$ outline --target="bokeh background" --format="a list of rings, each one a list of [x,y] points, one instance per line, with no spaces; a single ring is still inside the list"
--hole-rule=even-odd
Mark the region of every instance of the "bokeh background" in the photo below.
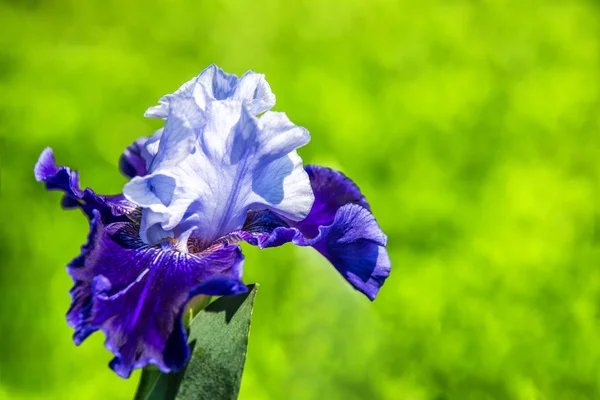
[[[375,0],[253,1],[101,1],[15,0],[0,2],[0,131],[1,137],[0,256],[0,399],[131,399],[139,374],[123,381],[108,369],[102,334],[96,333],[80,347],[74,347],[65,319],[71,282],[64,268],[85,240],[88,225],[81,213],[61,211],[59,193],[48,193],[33,178],[32,168],[42,148],[52,146],[59,162],[80,170],[83,185],[102,193],[118,193],[126,181],[117,170],[118,156],[130,142],[157,129],[161,122],[142,118],[143,110],[212,63],[238,75],[249,69],[265,73],[277,97],[277,109],[312,132],[312,142],[300,151],[306,163],[326,164],[344,171],[361,186],[388,238],[393,272],[374,304],[354,291],[317,252],[290,246],[262,251],[246,246],[246,282],[260,282],[240,399],[600,399],[600,5],[591,1],[456,0],[394,1]]]

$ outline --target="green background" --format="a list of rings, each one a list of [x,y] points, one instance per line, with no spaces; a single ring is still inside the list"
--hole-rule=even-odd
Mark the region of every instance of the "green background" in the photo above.
[[[139,374],[123,381],[108,369],[102,334],[96,333],[80,347],[74,347],[65,319],[71,282],[64,268],[85,240],[88,225],[81,213],[61,211],[59,193],[48,193],[33,178],[33,165],[45,145],[54,148],[58,162],[80,170],[83,184],[101,193],[119,192],[126,181],[117,171],[118,156],[130,142],[157,129],[161,122],[142,118],[146,108],[212,63],[238,75],[249,69],[265,73],[277,97],[276,109],[310,130],[313,141],[300,151],[306,163],[324,164],[344,171],[361,186],[388,238],[393,272],[374,304],[353,290],[324,259],[311,249],[288,246],[262,251],[246,246],[246,282],[260,282],[240,399],[600,399],[600,7],[593,1],[350,1],[59,1],[15,0],[0,3],[0,130],[1,136],[0,313],[0,399],[131,399]]]

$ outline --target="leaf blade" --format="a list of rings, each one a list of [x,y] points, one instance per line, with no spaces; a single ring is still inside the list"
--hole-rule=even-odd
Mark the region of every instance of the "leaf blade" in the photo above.
[[[187,366],[178,373],[166,374],[160,373],[154,384],[149,384],[148,380],[153,380],[156,372],[148,368],[143,371],[136,399],[159,400],[196,400],[200,399],[223,400],[237,399],[239,393],[246,357],[252,312],[258,285],[249,285],[249,292],[236,296],[221,297],[199,312],[190,324],[188,340],[192,354]]]

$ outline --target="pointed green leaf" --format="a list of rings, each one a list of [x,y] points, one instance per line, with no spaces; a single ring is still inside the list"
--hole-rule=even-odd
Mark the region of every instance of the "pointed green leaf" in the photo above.
[[[247,293],[237,296],[221,297],[199,312],[190,324],[188,340],[192,354],[188,364],[180,373],[164,374],[150,367],[143,370],[135,400],[190,400],[209,399],[213,400],[236,399],[239,392],[246,355],[252,311],[258,285],[250,285]]]

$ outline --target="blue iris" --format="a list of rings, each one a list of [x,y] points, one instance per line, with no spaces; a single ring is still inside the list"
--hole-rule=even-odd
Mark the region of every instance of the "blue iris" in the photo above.
[[[391,264],[385,247],[387,239],[379,227],[358,187],[342,173],[324,167],[304,165],[296,150],[310,141],[309,131],[292,123],[284,113],[269,111],[275,105],[275,97],[263,75],[249,72],[238,78],[213,65],[147,110],[146,116],[165,119],[164,127],[151,136],[139,139],[126,149],[120,160],[121,171],[131,179],[118,196],[100,196],[90,189],[80,190],[77,172],[57,165],[49,148],[43,151],[35,167],[35,177],[50,189],[65,192],[62,203],[65,208],[80,208],[90,220],[90,232],[80,254],[67,267],[74,281],[71,307],[67,314],[68,323],[75,329],[74,338],[77,345],[94,331],[101,330],[106,334],[106,346],[115,356],[110,365],[120,377],[128,377],[134,369],[153,363],[164,372],[176,371],[185,366],[190,354],[181,317],[189,300],[196,295],[235,295],[247,290],[242,280],[243,256],[238,243],[244,241],[262,248],[277,246],[290,242],[300,246],[311,246],[324,255],[351,285],[373,300],[390,272]]]

